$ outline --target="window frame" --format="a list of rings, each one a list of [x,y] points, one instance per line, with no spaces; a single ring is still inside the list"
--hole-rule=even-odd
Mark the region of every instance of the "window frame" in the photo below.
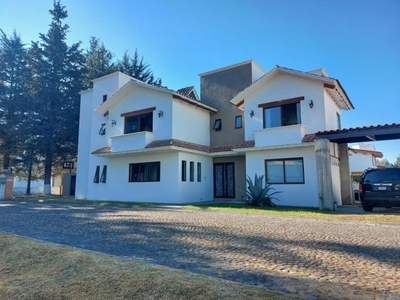
[[[186,182],[187,178],[187,162],[186,160],[182,160],[181,163],[181,180],[182,182]]]
[[[93,183],[99,183],[100,170],[100,166],[98,166],[100,165],[96,166],[96,169],[93,181]]]
[[[194,161],[190,161],[189,164],[189,180],[190,182],[194,182]]]
[[[243,120],[242,115],[239,115],[235,117],[235,129],[239,129],[243,127]],[[238,124],[238,120],[240,120],[240,127]]]
[[[104,165],[102,171],[99,182],[104,183],[106,183],[107,175],[107,165]]]
[[[159,161],[151,161],[153,162],[148,162],[130,163],[129,166],[128,182],[133,183],[156,182],[160,182],[161,180],[161,162]],[[134,180],[134,174],[133,170],[134,166],[138,166],[140,171],[142,167],[143,168],[143,172],[138,172],[144,174],[145,174],[146,168],[149,168],[149,166],[153,166],[155,165],[157,169],[156,179],[154,180],[149,180],[148,176],[142,180]]]
[[[150,108],[139,110],[120,114],[122,115],[120,116],[124,118],[124,134],[136,133],[141,132],[147,131],[149,132],[153,132],[154,124],[154,113],[153,113],[156,109],[156,107],[152,107]],[[145,130],[145,128],[142,128],[142,124],[141,123],[143,115],[147,115],[151,116],[151,126],[150,130]],[[128,130],[127,126],[128,120],[134,119],[132,118],[137,118],[138,130],[134,131]]]
[[[265,159],[264,163],[265,171],[265,178],[272,184],[305,184],[304,160],[304,158],[302,157],[294,157],[292,158],[283,158]],[[297,160],[301,160],[302,181],[295,182],[287,181],[287,179],[286,172],[287,174],[286,166],[286,162],[289,161],[299,161]],[[282,162],[283,177],[283,181],[281,182],[270,182],[269,180],[267,163],[270,162],[274,162],[272,161],[277,161]]]
[[[201,162],[197,162],[197,182],[201,182]]]
[[[106,123],[102,123],[101,126],[100,130],[99,131],[99,135],[105,135],[106,133]]]
[[[215,130],[213,131],[221,131],[222,129],[222,120],[220,119],[216,119],[214,123],[213,129]]]

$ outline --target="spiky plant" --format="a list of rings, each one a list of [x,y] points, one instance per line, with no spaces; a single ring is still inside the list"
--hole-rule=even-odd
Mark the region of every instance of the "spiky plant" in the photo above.
[[[275,190],[271,185],[268,179],[264,181],[264,175],[259,176],[255,173],[254,182],[253,182],[249,175],[246,180],[247,181],[246,200],[247,203],[252,206],[262,206],[260,207],[266,206],[271,207],[276,206],[273,200],[278,200],[274,195],[281,192]]]

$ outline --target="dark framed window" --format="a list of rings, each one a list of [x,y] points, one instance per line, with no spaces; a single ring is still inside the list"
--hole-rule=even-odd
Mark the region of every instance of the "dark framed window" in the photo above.
[[[201,162],[198,162],[197,165],[197,182],[201,182]]]
[[[292,103],[280,106],[264,108],[263,111],[263,118],[264,128],[269,128],[299,124],[301,124],[300,103],[298,102],[296,103]]]
[[[103,94],[103,104],[107,99],[108,97],[106,93],[104,96]]]
[[[221,131],[222,127],[222,123],[221,119],[216,119],[214,124],[213,129],[216,131]]]
[[[107,173],[107,165],[104,165],[102,171],[100,178],[100,182],[105,183],[106,183]]]
[[[129,182],[159,182],[160,180],[160,162],[144,162],[142,163],[133,163],[129,164]]]
[[[304,184],[305,180],[304,179],[304,167],[303,158],[290,158],[288,159],[281,159],[265,160],[265,170],[266,176],[269,180],[269,183],[288,184]]]
[[[105,135],[106,131],[106,123],[103,123],[101,126],[100,130],[99,131],[100,136],[101,135]]]
[[[182,160],[181,167],[181,179],[182,181],[186,181],[186,176],[187,170],[186,172],[187,166],[187,162],[184,160]]]
[[[101,166],[96,166],[96,169],[93,182],[95,183],[99,183],[100,167]]]
[[[190,182],[193,182],[194,180],[194,162],[192,161],[191,160],[189,165],[190,173]]]
[[[147,113],[126,117],[125,118],[124,134],[139,132],[146,131],[152,132],[153,130],[153,112],[147,112]]]
[[[235,119],[235,129],[242,128],[242,116],[236,116]]]

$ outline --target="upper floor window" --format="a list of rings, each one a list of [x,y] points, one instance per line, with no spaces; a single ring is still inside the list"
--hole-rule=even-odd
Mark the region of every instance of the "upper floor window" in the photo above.
[[[276,101],[259,105],[259,107],[263,108],[263,120],[264,128],[268,128],[301,124],[301,120],[300,101],[305,99],[303,97],[293,98],[284,100]]]
[[[242,128],[242,116],[238,115],[240,116],[236,116],[235,119],[235,127],[236,129],[241,128]]]
[[[222,127],[222,123],[221,119],[216,119],[214,124],[213,129],[216,131],[221,131]]]
[[[152,132],[153,130],[153,112],[156,108],[154,107],[152,108],[126,113],[120,114],[122,115],[120,116],[125,118],[124,128],[124,132],[125,134],[138,132],[147,131]]]
[[[340,114],[336,112],[337,127],[337,129],[342,129],[341,121],[341,117]]]
[[[101,126],[100,130],[99,131],[100,136],[101,135],[105,135],[106,131],[106,125],[104,122]]]
[[[103,104],[107,99],[108,97],[106,93],[104,96],[103,94]]]

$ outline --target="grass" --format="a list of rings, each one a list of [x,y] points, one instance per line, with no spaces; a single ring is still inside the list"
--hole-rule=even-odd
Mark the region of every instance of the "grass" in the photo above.
[[[295,299],[290,297],[261,288],[232,282],[164,267],[158,266],[84,250],[37,241],[26,238],[0,233],[0,299],[145,299],[278,299]]]
[[[388,224],[400,224],[400,215],[398,209],[389,209],[377,212],[365,213],[360,209],[360,212],[355,213],[342,211],[322,211],[317,208],[291,207],[285,207],[281,206],[261,208],[248,206],[238,203],[213,203],[211,204],[188,205],[187,208],[196,209],[204,209],[220,211],[227,211],[247,213],[252,213],[274,215],[286,217],[298,217],[330,220],[353,221],[357,221],[372,222]]]

